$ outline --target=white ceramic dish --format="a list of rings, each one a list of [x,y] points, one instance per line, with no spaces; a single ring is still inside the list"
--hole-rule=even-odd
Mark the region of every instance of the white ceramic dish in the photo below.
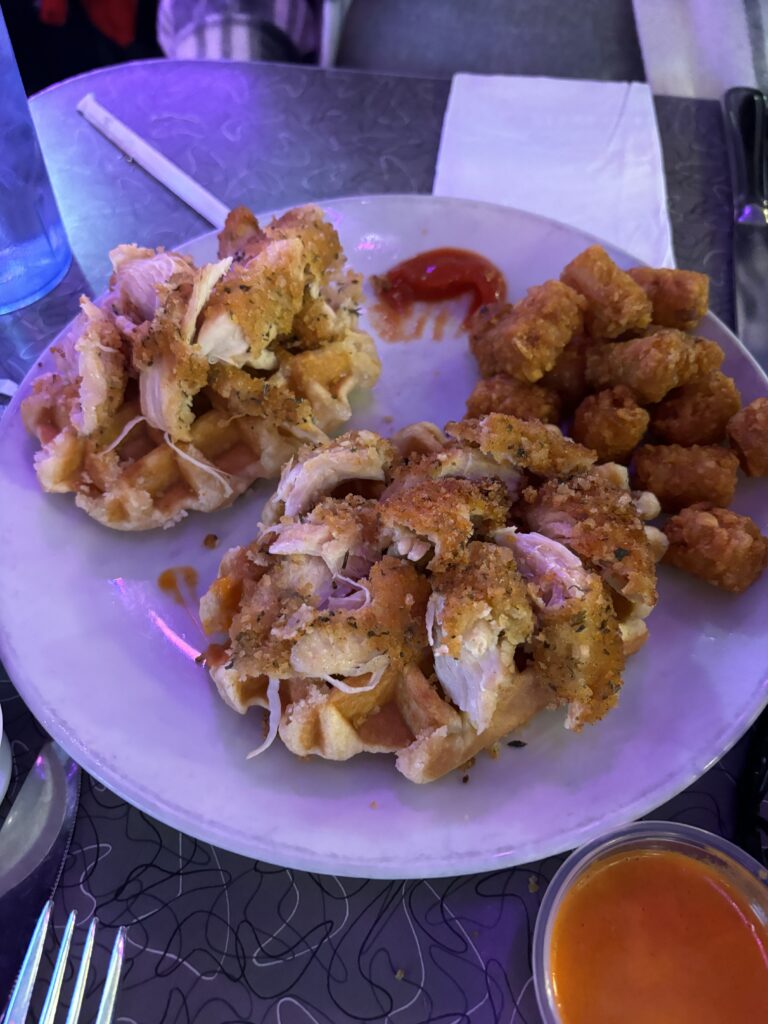
[[[576,736],[562,729],[562,714],[543,713],[521,734],[528,746],[479,759],[466,786],[457,773],[429,786],[416,787],[399,776],[390,757],[361,756],[345,764],[296,759],[278,744],[254,762],[244,758],[261,734],[260,711],[241,718],[223,705],[194,656],[205,643],[192,617],[160,592],[155,581],[163,568],[194,565],[204,587],[214,575],[223,549],[252,539],[268,484],[253,490],[229,510],[210,516],[194,515],[173,530],[131,535],[106,530],[77,510],[70,497],[42,494],[32,470],[33,445],[17,413],[26,383],[0,422],[0,646],[3,659],[23,698],[46,729],[85,768],[124,798],[174,827],[234,851],[301,869],[371,877],[418,877],[466,873],[538,859],[575,847],[652,809],[692,782],[744,732],[767,700],[768,577],[740,597],[730,596],[668,570],[661,571],[661,604],[650,619],[651,640],[629,664],[619,707],[606,720]],[[478,250],[505,272],[511,297],[559,272],[591,239],[570,228],[527,214],[481,203],[421,196],[350,198],[324,204],[355,267],[367,273],[381,272],[405,257],[435,246],[455,245]],[[427,332],[421,341],[378,344],[385,370],[374,394],[359,401],[351,424],[388,432],[424,417],[440,423],[461,415],[476,374],[463,334],[450,332],[438,343]],[[768,383],[736,339],[712,316],[701,329],[727,349],[726,371],[735,377],[746,401],[768,391]],[[767,483],[741,481],[735,507],[768,526]],[[212,258],[216,240],[210,235],[185,247],[196,258]],[[212,531],[222,539],[218,551],[205,550],[202,538]],[[613,252],[625,267],[635,261]]]

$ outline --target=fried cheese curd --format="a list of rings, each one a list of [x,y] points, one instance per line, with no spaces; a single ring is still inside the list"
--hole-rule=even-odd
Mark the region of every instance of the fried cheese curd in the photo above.
[[[749,588],[760,576],[768,561],[768,538],[764,537],[752,519],[724,508],[720,508],[705,502],[691,505],[669,519],[664,528],[669,544],[665,559],[668,563],[726,591],[739,594]]]
[[[709,281],[707,275],[691,271],[677,269],[638,267],[628,270],[629,277],[644,290],[652,305],[652,322],[661,326],[674,328],[684,331],[693,331],[709,309]]]
[[[757,477],[768,476],[768,398],[763,397],[755,400],[731,417],[727,425],[727,436],[739,459],[742,469],[748,476]]]
[[[681,387],[669,393],[666,398],[651,409],[651,421],[654,433],[665,442],[687,446],[715,444],[725,440],[728,423],[741,407],[741,397],[734,381],[717,369],[702,376],[698,376]]]
[[[539,384],[526,384],[502,373],[479,380],[467,401],[467,416],[472,417],[481,416],[491,412],[496,412],[514,416],[526,420],[535,419],[550,423],[558,423],[561,412],[561,400],[556,392]]]
[[[302,444],[319,442],[350,416],[349,394],[355,387],[372,388],[381,366],[372,339],[356,327],[363,279],[347,267],[337,233],[315,206],[294,209],[262,228],[249,210],[233,210],[220,237],[220,260],[197,268],[187,256],[125,244],[113,250],[109,293],[98,305],[83,297],[80,316],[53,352],[54,371],[40,374],[22,405],[22,418],[41,446],[35,457],[35,471],[45,491],[73,493],[77,505],[106,526],[126,531],[172,526],[192,510],[211,511],[228,505],[257,479],[275,475]]]
[[[727,506],[732,501],[736,487],[739,462],[733,451],[717,446],[643,445],[635,453],[633,464],[633,480],[636,486],[655,494],[665,512],[676,512],[690,505],[705,501],[709,501],[719,506]]]
[[[594,466],[596,454],[562,435],[556,427],[497,414],[446,425],[415,424],[387,440],[369,431],[356,431],[299,451],[285,467],[253,542],[224,554],[218,576],[200,602],[204,629],[222,638],[207,666],[224,701],[242,714],[252,705],[268,709],[268,729],[257,754],[278,737],[292,753],[342,761],[365,751],[393,756],[397,769],[413,782],[428,783],[459,767],[546,708],[565,707],[567,727],[576,730],[603,717],[617,701],[627,654],[639,647],[646,617],[655,600],[655,549],[642,524],[638,506],[654,515],[659,510],[652,497],[631,494],[623,466]],[[540,507],[539,528],[529,532],[518,511],[523,499],[531,509]],[[554,518],[573,526],[558,530],[546,513],[552,495],[564,498]],[[599,520],[601,541],[588,540],[590,517]],[[384,489],[376,498],[366,496],[372,483]]]
[[[598,392],[585,398],[575,411],[571,432],[576,441],[596,451],[601,462],[622,461],[626,460],[644,437],[650,421],[650,414],[637,404],[631,391],[621,384]]]
[[[576,291],[561,282],[552,280],[528,289],[526,296],[514,304],[497,307],[484,307],[475,315],[470,336],[470,347],[477,360],[481,376],[486,377],[501,373],[525,383],[535,383],[554,367],[558,357],[572,338],[582,330],[585,301]]]
[[[560,280],[583,296],[586,302],[584,317],[587,332],[592,338],[611,339],[631,331],[641,332],[652,321],[652,302],[642,287],[624,271],[620,269],[601,246],[593,245],[582,252],[565,267]]]

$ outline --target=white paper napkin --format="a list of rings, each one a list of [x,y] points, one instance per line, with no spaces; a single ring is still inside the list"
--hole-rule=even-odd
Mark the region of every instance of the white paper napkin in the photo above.
[[[563,221],[616,245],[645,262],[657,266],[674,266],[662,155],[651,92],[646,84],[460,74],[454,76],[443,125],[433,190],[436,195],[479,199],[508,205]]]

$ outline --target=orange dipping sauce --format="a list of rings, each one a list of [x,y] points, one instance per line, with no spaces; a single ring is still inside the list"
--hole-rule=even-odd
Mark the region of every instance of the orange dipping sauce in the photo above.
[[[768,1020],[768,932],[741,895],[716,868],[675,851],[634,851],[614,854],[587,867],[563,898],[551,929],[550,972],[557,1007],[563,1024],[746,1024]]]
[[[469,294],[470,298],[467,321],[480,306],[504,301],[506,297],[506,284],[503,275],[495,265],[484,257],[471,251],[457,248],[440,248],[424,252],[395,266],[378,280],[379,301],[401,312],[417,301],[434,302]]]

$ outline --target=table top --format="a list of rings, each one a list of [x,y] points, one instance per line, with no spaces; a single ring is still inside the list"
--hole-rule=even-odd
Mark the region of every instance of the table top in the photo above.
[[[95,781],[85,777],[73,843],[55,900],[54,921],[58,936],[71,908],[85,920],[95,912],[103,924],[96,981],[102,976],[115,926],[129,924],[126,967],[117,1018],[150,1024],[173,1021],[351,1022],[361,1020],[511,1022],[538,1024],[530,972],[531,933],[544,888],[563,858],[477,876],[403,882],[352,880],[297,872],[236,856],[176,832],[128,805]],[[65,281],[48,298],[0,320],[0,375],[18,379],[45,344],[75,313],[80,292],[97,293],[106,286],[109,247],[127,241],[173,247],[210,227],[96,133],[74,110],[88,91],[230,206],[243,202],[257,211],[340,195],[430,191],[449,81],[276,65],[158,61],[125,65],[69,80],[33,98],[30,105],[76,259]],[[730,190],[718,104],[661,98],[656,101],[678,264],[705,271],[712,279],[712,309],[732,324]],[[743,741],[703,778],[652,816],[685,821],[730,837],[734,830],[737,780],[745,758]],[[0,669],[0,697],[15,758],[14,795],[44,737]],[[87,999],[85,1019],[95,1016],[95,983]]]

